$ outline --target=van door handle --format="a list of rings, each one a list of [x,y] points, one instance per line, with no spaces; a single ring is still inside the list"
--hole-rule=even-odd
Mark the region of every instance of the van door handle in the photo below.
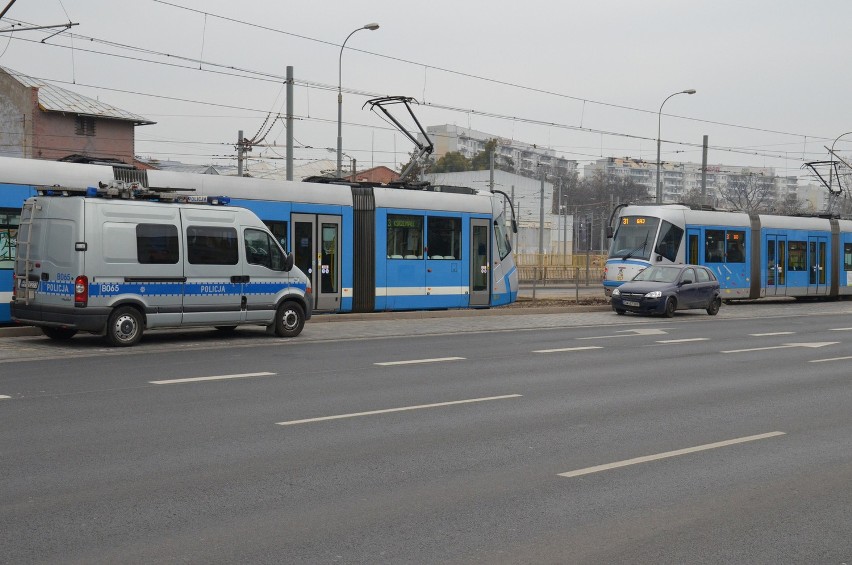
[[[231,283],[236,284],[245,283],[249,282],[249,276],[239,275],[235,275],[230,278]]]

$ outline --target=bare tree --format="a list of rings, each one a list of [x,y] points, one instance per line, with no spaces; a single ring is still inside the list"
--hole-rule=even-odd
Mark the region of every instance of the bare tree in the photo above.
[[[756,213],[769,209],[774,202],[775,198],[775,176],[748,174],[730,175],[726,184],[719,189],[721,198],[737,210],[749,213]]]

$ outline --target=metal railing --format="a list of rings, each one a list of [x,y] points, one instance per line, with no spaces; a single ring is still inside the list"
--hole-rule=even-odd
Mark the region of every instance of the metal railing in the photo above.
[[[569,284],[595,284],[602,282],[606,255],[602,254],[578,254],[566,256],[549,254],[542,255],[536,254],[515,254],[514,258],[518,271],[519,281],[523,283],[537,282],[546,285],[550,283]]]

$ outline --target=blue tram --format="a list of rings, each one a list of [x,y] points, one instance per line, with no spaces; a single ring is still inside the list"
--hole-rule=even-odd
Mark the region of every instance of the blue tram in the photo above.
[[[635,205],[621,208],[605,267],[604,286],[607,296],[617,287],[651,264],[686,263],[705,265],[714,271],[721,284],[723,299],[752,299],[775,296],[835,298],[852,294],[852,221],[825,217],[784,216],[701,210],[694,210],[682,205]]]
[[[14,241],[20,209],[24,200],[35,193],[34,187],[59,186],[79,188],[117,181],[136,182],[149,188],[183,190],[199,196],[230,196],[231,204],[251,209],[264,221],[286,250],[294,254],[295,264],[311,278],[316,312],[360,312],[462,308],[486,308],[515,302],[518,291],[518,277],[503,214],[503,198],[489,191],[461,187],[417,186],[405,188],[336,181],[297,182],[148,170],[138,170],[94,164],[78,164],[0,157],[0,222],[0,241],[4,246],[0,270],[0,323],[9,322]]]

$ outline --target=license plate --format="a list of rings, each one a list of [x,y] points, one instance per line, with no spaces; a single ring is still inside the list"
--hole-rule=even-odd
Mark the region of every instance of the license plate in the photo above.
[[[37,289],[39,285],[39,281],[30,281],[20,280],[19,283],[19,288],[22,288]]]
[[[640,303],[636,301],[623,301],[623,304],[626,306],[635,307],[639,307],[640,305]]]

